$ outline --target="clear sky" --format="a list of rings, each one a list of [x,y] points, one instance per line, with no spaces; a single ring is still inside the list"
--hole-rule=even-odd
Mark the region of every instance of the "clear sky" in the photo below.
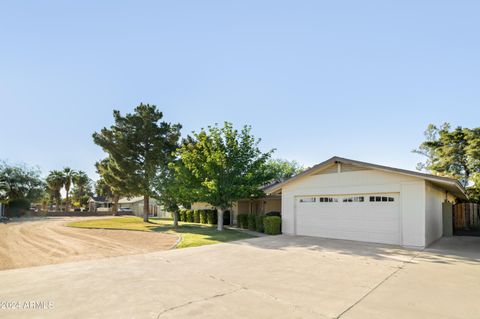
[[[480,125],[480,1],[244,1],[1,1],[0,7],[0,158],[39,166],[43,172],[68,166],[86,171],[95,179],[93,163],[103,157],[101,149],[92,142],[91,133],[112,124],[112,110],[130,111],[141,102],[155,104],[162,110],[167,121],[183,123],[185,134],[216,122],[231,121],[237,126],[251,124],[255,135],[262,138],[262,149],[277,148],[275,156],[311,165],[335,155],[413,170],[421,157],[410,152],[422,141],[424,128],[430,123],[450,122],[454,125],[475,127]]]

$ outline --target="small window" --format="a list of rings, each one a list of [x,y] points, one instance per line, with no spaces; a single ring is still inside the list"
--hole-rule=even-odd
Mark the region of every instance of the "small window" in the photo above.
[[[358,196],[360,197],[353,197],[345,198],[344,197],[343,202],[364,202],[364,197],[362,196]]]
[[[338,202],[338,199],[337,198],[327,197],[320,197],[319,200],[319,202],[323,202],[327,203]]]
[[[300,203],[311,203],[316,202],[316,198],[314,197],[310,197],[312,198],[302,198],[300,199]]]
[[[393,197],[381,196],[370,196],[369,199],[370,202],[394,202],[394,198]]]

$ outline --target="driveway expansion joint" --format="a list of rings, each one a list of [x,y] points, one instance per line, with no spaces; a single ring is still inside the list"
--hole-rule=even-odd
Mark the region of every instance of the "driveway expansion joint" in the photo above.
[[[414,259],[415,259],[421,254],[423,250],[416,253],[408,260],[404,261],[391,273],[368,291],[355,302],[347,308],[337,316],[332,319],[339,319],[348,312],[361,302],[378,288],[403,269],[404,269],[407,264],[412,263]]]

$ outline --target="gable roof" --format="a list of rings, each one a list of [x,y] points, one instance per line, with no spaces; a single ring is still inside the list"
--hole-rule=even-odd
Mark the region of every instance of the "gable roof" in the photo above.
[[[124,197],[120,198],[118,203],[121,204],[132,204],[140,202],[143,203],[144,197],[142,196],[138,196],[134,197]],[[152,198],[150,198],[150,204],[152,204],[156,201]]]
[[[96,202],[103,203],[107,202],[107,198],[104,196],[93,196],[91,197],[90,197],[89,201],[92,202]]]
[[[368,169],[371,169],[410,176],[420,178],[432,182],[432,183],[441,187],[460,198],[467,199],[464,187],[460,183],[458,180],[451,178],[402,169],[385,166],[369,163],[348,159],[336,156],[318,164],[282,182],[267,187],[263,190],[267,194],[271,194],[279,191],[286,185],[303,177],[311,175],[316,172],[333,164],[339,163],[344,164],[348,164]]]

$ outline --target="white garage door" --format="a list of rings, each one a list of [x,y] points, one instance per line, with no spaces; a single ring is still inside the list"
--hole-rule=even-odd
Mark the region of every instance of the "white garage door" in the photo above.
[[[335,196],[323,195],[303,197],[297,197],[295,205],[296,231],[298,235],[312,236],[392,244],[400,244],[399,209],[399,194],[357,194],[355,195],[337,195]]]

